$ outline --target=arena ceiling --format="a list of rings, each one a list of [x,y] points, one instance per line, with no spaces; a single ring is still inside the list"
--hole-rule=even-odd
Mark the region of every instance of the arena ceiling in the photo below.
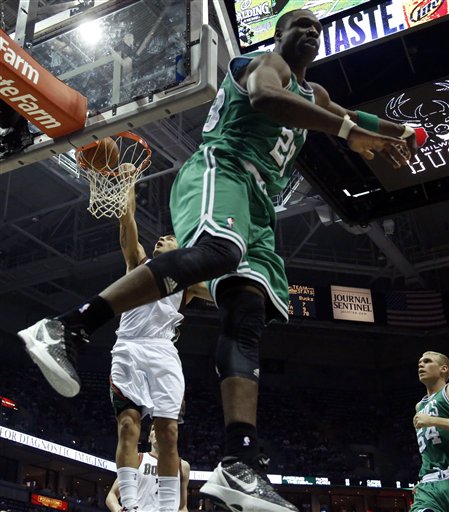
[[[96,220],[87,211],[89,192],[88,185],[62,169],[54,158],[0,176],[0,298],[6,301],[11,297],[20,297],[31,306],[39,304],[53,312],[58,312],[93,294],[125,271],[118,241],[118,222],[114,220]],[[400,206],[380,218],[359,224],[344,222],[334,206],[310,180],[299,177],[278,217],[277,244],[291,275],[306,279],[310,285],[334,282],[387,288],[416,287],[443,290],[449,290],[449,213],[445,201],[402,212]],[[308,78],[322,83],[339,103],[351,107],[401,89],[449,76],[449,63],[446,50],[449,46],[449,21],[444,21],[431,27],[318,64],[309,71]],[[150,252],[159,235],[171,231],[168,203],[170,187],[177,170],[199,144],[201,129],[209,106],[203,106],[141,128],[137,131],[149,141],[153,149],[152,173],[137,186],[137,218],[142,242]],[[310,148],[298,162],[298,170],[321,173],[332,172],[332,159],[323,158],[327,150],[343,156],[348,169],[356,170],[365,165],[359,158],[327,138],[312,135],[308,143]],[[18,0],[7,0],[3,5],[7,27],[13,27]],[[58,1],[38,0],[45,16]]]

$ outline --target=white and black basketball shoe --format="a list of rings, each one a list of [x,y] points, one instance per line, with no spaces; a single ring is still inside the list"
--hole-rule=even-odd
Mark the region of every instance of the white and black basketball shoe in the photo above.
[[[88,338],[82,334],[69,331],[61,321],[54,319],[44,319],[16,334],[24,341],[26,350],[35,364],[39,367],[42,373],[51,386],[60,394],[66,397],[74,397],[80,392],[81,382],[75,368],[79,345],[83,342],[87,342]]]
[[[266,479],[261,476],[256,470],[234,457],[225,457],[221,463],[216,467],[208,481],[201,487],[200,492],[216,504],[223,507],[232,512],[299,512],[296,507],[281,497],[273,488]]]

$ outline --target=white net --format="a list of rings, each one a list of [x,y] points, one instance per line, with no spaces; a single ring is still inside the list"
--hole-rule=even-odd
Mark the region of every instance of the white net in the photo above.
[[[151,164],[151,151],[145,140],[130,132],[124,132],[110,138],[84,146],[77,151],[77,162],[81,175],[90,183],[90,196],[88,210],[95,218],[108,217],[120,217],[126,213],[128,192],[141,177],[143,173]]]

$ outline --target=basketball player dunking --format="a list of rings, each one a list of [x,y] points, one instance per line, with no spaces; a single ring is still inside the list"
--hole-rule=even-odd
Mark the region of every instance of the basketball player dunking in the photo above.
[[[158,473],[157,469],[159,450],[153,425],[149,435],[148,440],[151,445],[151,452],[138,453],[139,465],[137,483],[137,491],[139,506],[139,511],[146,512],[159,512],[158,485]],[[187,492],[190,470],[190,466],[187,461],[180,459],[179,464],[180,484],[177,489],[177,494],[176,499],[179,504],[179,512],[188,512],[187,507]],[[106,504],[111,512],[122,512],[123,508],[119,501],[120,495],[120,491],[117,478],[113,484],[106,498]]]
[[[367,113],[351,111],[333,103],[324,87],[305,81],[306,68],[317,56],[320,42],[321,24],[311,11],[300,9],[283,14],[278,20],[275,33],[275,49],[273,53],[251,54],[233,59],[204,126],[202,145],[179,172],[172,188],[170,206],[175,234],[182,249],[168,252],[139,267],[85,303],[55,319],[44,319],[19,333],[30,355],[56,390],[69,397],[78,394],[80,380],[66,352],[66,346],[82,345],[84,338],[115,315],[132,308],[177,292],[196,282],[210,281],[210,289],[220,312],[221,330],[216,355],[216,367],[220,377],[226,440],[225,457],[201,490],[208,496],[232,510],[296,511],[295,507],[282,498],[254,468],[259,452],[256,424],[259,372],[259,344],[265,324],[273,320],[287,321],[288,287],[282,259],[275,252],[275,212],[270,197],[285,189],[294,168],[294,163],[310,129],[346,139],[349,148],[370,160],[376,151],[395,167],[405,165],[416,152],[416,137],[413,128],[389,122]]]
[[[141,419],[148,414],[154,419],[153,427],[158,441],[158,512],[177,512],[179,507],[179,458],[177,449],[178,419],[184,394],[184,379],[181,364],[175,344],[178,335],[177,329],[184,316],[178,312],[183,303],[187,303],[195,296],[211,299],[205,285],[193,285],[186,290],[131,310],[122,315],[117,333],[117,340],[112,351],[110,393],[118,428],[118,442],[116,454],[117,478],[122,504],[127,511],[149,511],[139,500],[137,447],[141,429]],[[144,249],[138,240],[138,230],[135,218],[135,191],[132,187],[128,194],[127,212],[120,218],[120,245],[125,259],[128,273],[148,260]],[[158,240],[153,251],[153,258],[178,248],[175,236],[167,235]]]

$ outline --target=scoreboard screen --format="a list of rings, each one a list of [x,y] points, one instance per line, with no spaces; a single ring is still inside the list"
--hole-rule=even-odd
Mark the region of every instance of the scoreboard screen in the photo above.
[[[306,286],[297,284],[289,285],[289,299],[288,314],[292,316],[310,318],[316,318],[316,292],[314,287]]]

